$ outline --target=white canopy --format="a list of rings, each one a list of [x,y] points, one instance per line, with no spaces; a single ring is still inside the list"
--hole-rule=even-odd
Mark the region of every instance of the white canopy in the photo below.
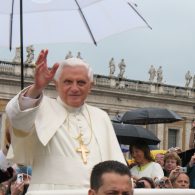
[[[97,42],[111,35],[115,34],[138,27],[146,27],[147,25],[141,16],[135,11],[133,6],[126,0],[77,0],[78,5],[75,0],[23,0],[23,45],[25,46],[33,44],[50,43],[75,42],[93,42],[93,41],[83,17],[84,16],[94,37]],[[10,40],[10,21],[12,10],[12,4],[13,0],[0,0],[0,24],[1,28],[0,35],[0,46],[8,47]],[[14,0],[13,11],[12,36],[12,47],[20,46],[20,0]],[[82,9],[83,16],[79,10],[79,6]]]

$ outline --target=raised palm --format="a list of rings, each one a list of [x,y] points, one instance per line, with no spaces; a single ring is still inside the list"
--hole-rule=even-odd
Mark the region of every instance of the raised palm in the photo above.
[[[42,90],[48,85],[50,81],[52,81],[56,71],[59,65],[60,64],[55,63],[51,69],[48,68],[47,62],[47,58],[48,50],[46,49],[47,50],[42,50],[39,55],[36,62],[35,79],[35,84],[36,88]]]

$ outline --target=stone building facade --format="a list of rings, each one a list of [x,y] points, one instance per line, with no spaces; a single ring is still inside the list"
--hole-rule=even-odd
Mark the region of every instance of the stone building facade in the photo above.
[[[191,88],[161,84],[128,79],[115,77],[105,76],[96,74],[94,77],[94,86],[87,100],[88,104],[94,105],[105,110],[112,117],[119,113],[142,107],[154,107],[167,108],[174,111],[181,116],[184,120],[174,123],[164,124],[148,125],[148,128],[156,134],[161,141],[159,148],[166,149],[172,146],[177,146],[183,149],[188,149],[191,125],[191,121],[195,118],[195,90]],[[3,120],[5,116],[5,107],[8,101],[20,91],[20,64],[10,62],[0,61],[0,126],[4,125]],[[33,82],[34,66],[26,64],[24,70],[24,87],[29,85]],[[46,94],[52,97],[56,97],[54,84],[51,83],[45,91]]]

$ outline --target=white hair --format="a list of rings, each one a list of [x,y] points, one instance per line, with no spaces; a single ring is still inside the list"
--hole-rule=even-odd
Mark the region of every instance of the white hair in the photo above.
[[[58,81],[64,67],[76,67],[80,66],[85,67],[88,73],[88,76],[91,82],[93,82],[93,72],[89,64],[88,64],[81,59],[79,58],[69,58],[65,60],[64,60],[60,62],[59,61],[59,66],[55,74],[54,79],[56,81]]]

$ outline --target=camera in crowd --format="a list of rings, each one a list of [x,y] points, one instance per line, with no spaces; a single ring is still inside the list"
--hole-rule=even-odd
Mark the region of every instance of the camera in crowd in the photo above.
[[[17,174],[17,183],[22,183],[23,181],[23,174]]]
[[[145,188],[145,186],[144,182],[140,181],[138,181],[137,183],[136,181],[136,186],[134,187],[139,188]]]
[[[164,186],[165,184],[165,180],[161,179],[157,179],[159,178],[155,179],[155,184],[158,186]]]
[[[187,172],[187,167],[180,167],[180,172],[188,173]]]

